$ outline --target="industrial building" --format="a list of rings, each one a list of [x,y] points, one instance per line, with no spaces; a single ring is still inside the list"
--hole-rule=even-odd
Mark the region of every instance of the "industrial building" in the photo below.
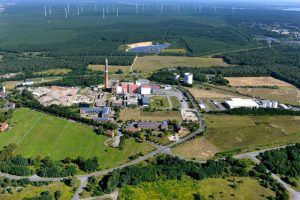
[[[254,100],[250,99],[233,98],[230,98],[232,99],[224,102],[224,103],[227,108],[231,109],[244,107],[245,108],[258,108],[259,106]]]
[[[262,100],[259,102],[260,106],[260,107],[265,108],[278,108],[278,102],[276,101],[264,100]]]
[[[150,101],[151,103],[150,97],[142,97],[141,104],[143,107],[149,107],[150,105]]]
[[[192,85],[193,83],[193,74],[191,73],[185,73],[184,76],[184,83],[188,85]]]
[[[80,114],[83,115],[84,115],[91,118],[96,117],[95,119],[98,118],[98,117],[108,119],[111,114],[111,108],[107,107],[103,107],[105,108],[80,108]]]

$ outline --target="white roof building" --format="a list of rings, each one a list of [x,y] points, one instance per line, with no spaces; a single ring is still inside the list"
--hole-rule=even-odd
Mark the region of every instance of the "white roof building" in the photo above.
[[[225,101],[225,105],[230,109],[245,107],[246,108],[258,108],[259,106],[254,100],[250,99],[233,98],[231,100],[227,101]]]

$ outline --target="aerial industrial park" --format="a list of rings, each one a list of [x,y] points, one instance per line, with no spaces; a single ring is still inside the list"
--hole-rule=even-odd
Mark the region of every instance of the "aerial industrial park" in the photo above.
[[[231,200],[300,200],[300,45],[300,6],[299,2],[278,0],[270,1],[217,0],[213,2],[201,0],[126,0],[122,1],[108,0],[79,1],[75,0],[0,0],[0,200],[90,200],[94,199],[127,200]]]

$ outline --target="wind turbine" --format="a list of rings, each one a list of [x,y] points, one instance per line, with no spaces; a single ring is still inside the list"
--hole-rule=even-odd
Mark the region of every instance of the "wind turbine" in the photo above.
[[[47,16],[47,9],[45,5],[44,7],[44,14],[46,18]]]
[[[104,21],[105,17],[105,9],[103,8],[102,18]]]
[[[119,8],[117,7],[116,9],[117,13],[117,17],[119,17]]]
[[[49,6],[49,15],[52,15],[52,8],[53,7]]]
[[[65,16],[67,20],[68,17],[67,8],[65,6]]]
[[[69,15],[70,11],[70,5],[68,3],[67,8],[67,12]]]

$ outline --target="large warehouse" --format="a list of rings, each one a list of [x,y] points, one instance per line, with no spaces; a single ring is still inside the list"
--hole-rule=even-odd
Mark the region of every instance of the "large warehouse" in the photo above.
[[[258,108],[259,106],[254,100],[250,99],[233,98],[232,99],[224,102],[225,106],[229,108],[230,109],[245,107],[246,108]]]

